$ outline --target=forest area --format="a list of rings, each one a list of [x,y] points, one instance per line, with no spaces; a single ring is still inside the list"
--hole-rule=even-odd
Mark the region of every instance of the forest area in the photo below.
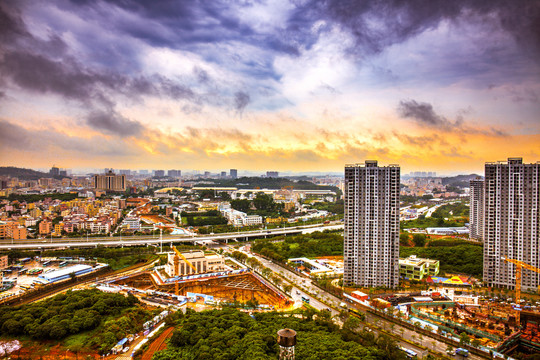
[[[151,311],[145,310],[139,306],[139,300],[132,295],[111,294],[102,292],[98,290],[82,290],[78,291],[70,291],[39,302],[21,306],[0,308],[0,334],[3,338],[24,336],[36,341],[50,340],[70,342],[72,350],[75,344],[81,348],[90,348],[103,354],[109,351],[116,343],[127,335],[142,330],[142,324],[154,315]]]
[[[278,261],[285,262],[290,258],[300,257],[337,256],[343,256],[343,236],[338,232],[317,232],[309,234],[285,237],[283,241],[278,241],[274,238],[272,239],[256,240],[252,246],[253,251]]]
[[[297,317],[287,313],[256,313],[252,315],[232,309],[199,312],[189,311],[184,315],[179,312],[175,313],[177,317],[175,324],[176,329],[171,338],[167,349],[155,354],[153,360],[189,360],[193,359],[204,360],[275,360],[278,356],[279,350],[276,340],[278,329],[289,328],[297,331],[296,358],[306,360],[334,359],[344,360],[363,359],[367,360],[384,359],[402,360],[406,357],[397,347],[395,341],[385,336],[375,337],[373,333],[352,331],[359,325],[356,317],[345,318],[343,329],[333,323],[330,313],[326,311],[317,312],[311,308],[300,312]]]

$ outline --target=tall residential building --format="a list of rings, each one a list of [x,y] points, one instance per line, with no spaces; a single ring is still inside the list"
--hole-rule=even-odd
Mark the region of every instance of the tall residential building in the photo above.
[[[93,180],[93,187],[98,190],[121,191],[126,191],[126,184],[125,175],[117,175],[110,171],[103,175],[94,175]]]
[[[484,180],[480,178],[475,178],[477,179],[470,180],[470,206],[469,235],[470,239],[482,241],[483,239],[484,215]]]
[[[267,171],[266,173],[266,177],[271,178],[278,178],[279,176],[279,172],[275,171]]]
[[[346,165],[345,169],[344,186],[345,215],[344,240],[344,283],[370,287],[382,286],[389,287],[397,287],[399,280],[399,204],[400,182],[400,168],[397,164],[379,168],[377,161],[370,160],[364,164]]]
[[[158,177],[164,177],[165,175],[165,171],[163,170],[155,170],[155,176]]]
[[[49,173],[50,175],[55,176],[59,175],[60,173],[60,169],[57,167],[53,166],[50,170]]]
[[[231,179],[237,179],[238,175],[237,169],[230,169],[230,175]]]
[[[168,170],[168,176],[173,178],[177,178],[181,177],[181,170]]]
[[[539,180],[540,162],[533,164],[523,164],[522,158],[510,158],[504,162],[486,163],[485,168],[484,193],[484,280],[489,286],[514,289],[515,283],[515,266],[503,260],[502,257],[519,260],[535,267],[540,267],[540,184]],[[540,274],[523,269],[522,274],[522,290],[536,290],[540,284]]]

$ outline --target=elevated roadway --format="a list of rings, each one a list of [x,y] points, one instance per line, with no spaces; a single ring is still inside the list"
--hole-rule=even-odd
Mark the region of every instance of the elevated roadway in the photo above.
[[[216,241],[227,242],[230,240],[247,240],[269,236],[288,235],[328,230],[338,230],[343,229],[343,224],[337,224],[319,225],[312,225],[241,232],[191,236],[167,235],[161,237],[145,235],[141,236],[117,237],[91,237],[39,239],[15,240],[0,240],[0,249],[26,249],[30,250],[35,249],[45,249],[87,247],[107,246],[108,247],[157,245],[181,243],[190,243],[210,241]]]

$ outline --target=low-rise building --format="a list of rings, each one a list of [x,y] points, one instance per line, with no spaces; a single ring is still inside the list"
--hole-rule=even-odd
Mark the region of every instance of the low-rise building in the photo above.
[[[191,251],[187,252],[182,252],[183,259],[174,252],[168,252],[168,262],[165,271],[171,277],[179,276],[202,273],[218,271],[225,269],[225,264],[223,256],[217,254],[207,255],[202,251]]]
[[[130,230],[140,230],[141,225],[140,224],[140,218],[136,217],[126,217],[123,222],[123,225],[129,229]]]
[[[407,278],[413,280],[421,280],[428,276],[436,276],[439,272],[439,268],[440,264],[438,260],[434,260],[418,258],[417,259],[416,255],[412,255],[405,259],[399,259],[399,269],[400,277]]]
[[[39,223],[39,234],[42,235],[47,235],[51,233],[52,229],[52,222],[47,220],[44,220]]]

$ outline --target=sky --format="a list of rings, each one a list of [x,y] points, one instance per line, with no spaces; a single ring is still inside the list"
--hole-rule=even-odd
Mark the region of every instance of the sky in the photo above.
[[[403,174],[412,171],[436,171],[440,173],[481,173],[485,162],[523,156],[525,162],[540,162],[540,0],[378,0],[204,1],[88,0],[0,1],[0,165],[39,168],[57,167],[68,168],[165,169],[280,171],[299,172],[342,172],[345,165],[375,158],[381,164],[400,164]]]

